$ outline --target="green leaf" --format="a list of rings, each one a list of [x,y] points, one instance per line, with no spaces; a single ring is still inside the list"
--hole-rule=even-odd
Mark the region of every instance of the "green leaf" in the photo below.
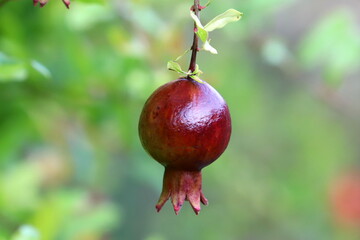
[[[200,71],[199,66],[197,63],[195,69],[194,73],[198,73]]]
[[[200,83],[205,83],[196,75],[190,75],[191,78],[196,81]]]
[[[207,32],[210,32],[216,29],[221,28],[222,28],[229,23],[238,21],[239,20],[240,20],[243,14],[243,13],[240,12],[234,9],[230,9],[212,19],[204,28]]]
[[[209,41],[206,41],[203,45],[203,49],[210,52],[210,53],[214,54],[218,54],[217,50],[211,46]]]
[[[197,63],[194,71],[192,74],[193,75],[199,75],[203,73],[199,68],[199,66]]]
[[[175,62],[179,61],[182,57],[190,51],[191,51],[191,48],[187,49],[182,55],[178,56],[175,60]]]
[[[208,36],[208,32],[203,29],[199,28],[198,29],[198,30],[196,34],[198,35],[202,42],[205,42],[207,40]]]
[[[199,66],[200,65],[196,64],[195,69],[192,73],[190,70],[186,73],[188,76],[194,76],[194,75],[198,76],[203,73],[199,68]]]
[[[205,5],[204,7],[207,7],[211,4],[212,0],[209,0]]]
[[[167,64],[167,68],[170,70],[180,73],[186,74],[186,72],[184,72],[181,68],[181,67],[177,62],[173,61],[169,61]]]
[[[208,33],[204,28],[199,19],[192,10],[191,12],[190,10],[190,14],[192,18],[195,22],[197,27],[197,31],[196,34],[198,35],[202,42],[206,42],[206,41],[208,37]]]
[[[190,14],[192,18],[195,22],[198,27],[204,28],[200,21],[200,19],[195,15],[194,10],[193,12],[191,9]]]

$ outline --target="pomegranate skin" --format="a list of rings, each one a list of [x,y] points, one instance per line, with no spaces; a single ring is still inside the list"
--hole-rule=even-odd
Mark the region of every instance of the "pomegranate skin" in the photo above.
[[[190,171],[198,171],[210,164],[214,161],[223,153],[227,146],[231,135],[231,120],[229,110],[226,103],[219,93],[206,82],[200,83],[191,79],[184,78],[180,78],[164,85],[157,89],[149,98],[145,104],[140,117],[139,126],[139,133],[141,142],[145,150],[157,161],[167,168]]]
[[[157,89],[149,98],[145,104],[140,117],[139,126],[139,134],[141,142],[145,150],[157,161],[165,167],[162,192],[156,206],[158,213],[170,197],[176,215],[178,214],[184,202],[189,201],[196,215],[200,212],[200,203],[207,205],[208,201],[202,192],[202,178],[201,169],[210,164],[214,161],[223,153],[227,146],[231,135],[231,120],[229,110],[226,103],[219,93],[206,82],[200,83],[189,78],[180,78],[164,85]]]

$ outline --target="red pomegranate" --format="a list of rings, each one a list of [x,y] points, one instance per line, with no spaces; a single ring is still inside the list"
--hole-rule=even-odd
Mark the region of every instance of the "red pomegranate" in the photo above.
[[[221,96],[215,89],[205,82],[201,83],[188,78],[180,78],[164,85],[157,89],[149,98],[145,104],[140,117],[139,126],[139,134],[141,142],[146,151],[157,161],[165,167],[163,183],[163,189],[159,200],[156,206],[158,212],[170,197],[172,202],[175,213],[178,214],[185,200],[188,200],[197,215],[200,210],[200,201],[206,206],[208,202],[202,192],[202,180],[201,169],[212,163],[223,153],[227,146],[231,135],[231,120],[229,110],[227,104]]]

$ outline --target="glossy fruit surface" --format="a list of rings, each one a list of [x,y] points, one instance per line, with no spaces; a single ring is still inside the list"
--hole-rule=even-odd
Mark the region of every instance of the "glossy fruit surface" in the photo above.
[[[145,104],[140,117],[139,126],[139,133],[141,142],[146,151],[157,161],[162,164],[165,168],[163,191],[157,206],[158,212],[169,197],[171,197],[175,212],[178,213],[184,201],[189,200],[196,214],[200,211],[200,201],[205,204],[208,202],[201,192],[201,169],[216,160],[223,152],[226,148],[230,139],[231,129],[231,120],[228,107],[226,103],[219,93],[206,82],[200,83],[191,79],[185,78],[181,78],[164,85],[157,89],[149,98]]]
[[[140,118],[139,131],[141,141],[144,147],[153,158],[166,167],[188,170],[192,171],[201,169],[216,160],[226,148],[229,141],[231,130],[231,121],[229,111],[225,102],[218,92],[208,84],[186,79],[178,79],[162,86],[153,93],[145,104]]]

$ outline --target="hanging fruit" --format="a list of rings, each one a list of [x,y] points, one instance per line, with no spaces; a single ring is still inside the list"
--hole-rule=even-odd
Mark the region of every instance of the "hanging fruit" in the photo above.
[[[231,119],[227,104],[219,93],[207,83],[199,78],[201,72],[196,62],[197,51],[204,50],[217,55],[217,50],[212,47],[208,38],[208,33],[218,28],[222,28],[228,23],[241,19],[242,13],[232,9],[216,17],[204,26],[200,23],[199,12],[209,5],[201,6],[199,0],[195,0],[190,10],[190,14],[194,21],[194,38],[192,47],[185,52],[193,51],[188,72],[183,71],[177,62],[182,56],[168,63],[168,68],[185,76],[183,76],[160,87],[151,95],[144,105],[139,122],[139,134],[141,142],[146,151],[157,161],[165,167],[162,192],[156,207],[157,211],[161,210],[166,201],[170,198],[176,215],[178,214],[184,202],[189,201],[195,213],[198,214],[200,210],[200,202],[207,206],[208,201],[202,192],[202,179],[201,170],[216,160],[224,151],[229,143],[231,132]],[[199,38],[203,43],[202,48],[199,50],[198,43]]]

